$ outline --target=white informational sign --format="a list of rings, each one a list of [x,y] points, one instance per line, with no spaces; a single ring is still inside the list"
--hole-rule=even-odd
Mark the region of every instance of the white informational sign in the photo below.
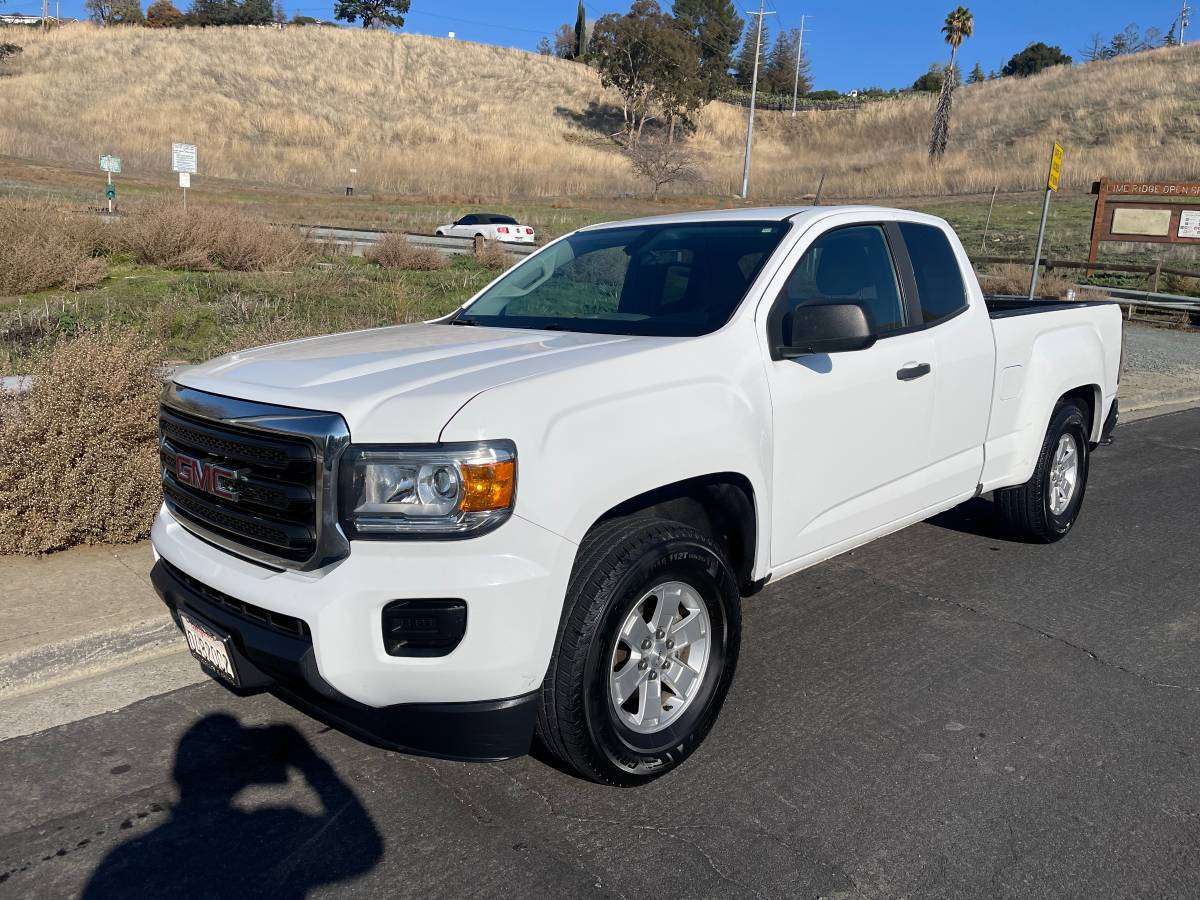
[[[172,170],[180,173],[197,174],[197,150],[195,145],[180,143],[172,143]]]
[[[185,189],[190,188],[190,172],[179,172],[179,187]]]
[[[100,170],[108,173],[121,174],[121,162],[120,158],[105,154],[99,157],[99,162]]]
[[[1168,237],[1172,212],[1168,209],[1146,209],[1116,208],[1113,215],[1111,230],[1114,235],[1138,235],[1162,237]]]
[[[1177,233],[1177,237],[1184,238],[1200,239],[1200,210],[1181,210]]]

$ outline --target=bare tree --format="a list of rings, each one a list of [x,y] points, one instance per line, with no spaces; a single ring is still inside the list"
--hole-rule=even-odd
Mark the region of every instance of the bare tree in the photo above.
[[[1108,58],[1111,54],[1109,47],[1103,37],[1098,32],[1092,34],[1088,43],[1080,52],[1085,61],[1095,61]]]
[[[622,153],[629,161],[635,173],[651,182],[653,198],[657,199],[662,188],[673,183],[695,181],[698,177],[698,167],[690,149],[683,140],[672,141],[665,138],[637,141],[628,137],[621,141]]]

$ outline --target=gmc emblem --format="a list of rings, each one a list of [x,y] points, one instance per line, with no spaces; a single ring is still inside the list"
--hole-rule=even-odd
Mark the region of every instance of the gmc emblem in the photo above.
[[[196,458],[179,453],[176,457],[175,474],[177,481],[195,489],[235,502],[240,498],[240,492],[237,485],[242,476],[240,471],[213,463],[206,463]]]

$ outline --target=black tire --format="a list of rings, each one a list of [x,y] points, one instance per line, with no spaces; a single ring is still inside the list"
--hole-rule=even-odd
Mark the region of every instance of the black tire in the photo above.
[[[740,643],[740,597],[736,578],[718,546],[694,528],[670,520],[644,517],[615,520],[597,526],[582,543],[568,588],[554,653],[542,688],[536,728],[543,745],[575,772],[598,783],[626,786],[642,785],[679,765],[699,746],[716,720],[733,679]],[[609,698],[609,668],[620,627],[637,603],[655,586],[671,580],[685,581],[701,597],[711,624],[708,664],[694,698],[670,725],[653,734],[637,733],[620,720]]]
[[[1066,400],[1059,403],[1054,409],[1032,477],[1025,484],[996,491],[996,501],[1001,519],[1008,530],[1016,536],[1032,542],[1047,543],[1058,541],[1067,535],[1077,520],[1085,494],[1090,459],[1089,446],[1091,423],[1087,408],[1078,400]],[[1067,507],[1059,514],[1052,512],[1050,503],[1051,471],[1056,450],[1063,435],[1070,435],[1075,442],[1078,459],[1078,472],[1076,486]]]

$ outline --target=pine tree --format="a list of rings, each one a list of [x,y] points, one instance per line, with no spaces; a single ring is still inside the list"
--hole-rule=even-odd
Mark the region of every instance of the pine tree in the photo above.
[[[706,99],[712,99],[730,84],[729,71],[733,62],[733,51],[737,47],[743,24],[732,0],[675,0],[671,11],[677,23],[694,41],[698,58],[700,76],[704,83]]]
[[[574,52],[574,58],[581,61],[586,59],[588,46],[589,32],[583,0],[579,0],[577,10],[577,16],[574,28],[575,45]]]
[[[986,76],[979,62],[977,62],[968,77],[968,83],[973,84],[980,83],[986,80]]]
[[[751,85],[755,63],[756,46],[758,25],[756,21],[750,21],[746,25],[741,48],[734,62],[734,77],[738,86],[749,89]],[[762,29],[762,47],[769,47],[769,30],[764,22]]]
[[[760,69],[760,89],[768,93],[791,95],[796,81],[796,65],[800,42],[800,34],[798,29],[790,29],[779,33],[770,53],[765,60],[765,69]],[[808,93],[811,87],[809,76],[809,66],[806,59],[801,58],[798,93]]]

